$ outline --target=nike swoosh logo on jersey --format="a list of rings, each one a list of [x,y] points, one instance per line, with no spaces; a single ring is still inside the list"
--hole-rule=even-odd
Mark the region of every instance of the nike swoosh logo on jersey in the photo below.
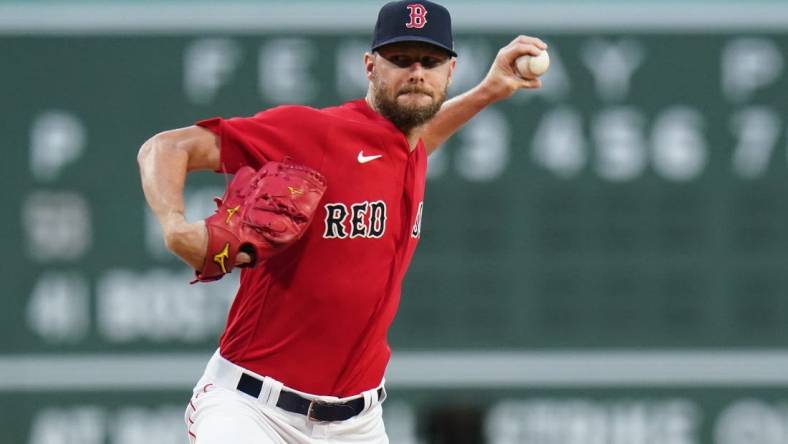
[[[382,157],[382,155],[375,155],[365,156],[364,157],[363,150],[359,152],[358,157],[357,159],[359,163],[363,164],[374,160]]]

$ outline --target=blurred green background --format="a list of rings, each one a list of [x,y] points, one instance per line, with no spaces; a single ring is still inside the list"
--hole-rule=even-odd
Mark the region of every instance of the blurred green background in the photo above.
[[[392,443],[591,444],[788,444],[788,183],[788,79],[788,4],[782,1],[492,2],[451,1],[459,63],[451,94],[464,91],[482,79],[498,49],[518,34],[537,35],[549,43],[552,65],[539,92],[524,92],[485,110],[430,159],[422,241],[406,280],[400,312],[389,337],[395,353],[387,375],[386,421]],[[214,349],[237,283],[237,275],[214,284],[189,286],[190,271],[166,251],[142,197],[136,163],[137,149],[150,135],[206,117],[248,115],[283,102],[326,106],[361,96],[367,87],[361,62],[368,45],[379,2],[35,2],[1,1],[0,6],[0,105],[3,133],[2,207],[6,212],[0,234],[6,255],[0,266],[5,281],[0,322],[0,444],[166,444],[187,442],[181,416],[191,388]],[[189,218],[206,217],[225,182],[221,175],[200,172],[189,179],[186,196]]]

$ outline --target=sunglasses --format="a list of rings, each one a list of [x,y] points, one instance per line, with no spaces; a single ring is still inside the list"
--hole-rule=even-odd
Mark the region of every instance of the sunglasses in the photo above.
[[[384,55],[378,52],[379,55],[391,63],[400,68],[408,68],[417,62],[425,69],[433,69],[446,63],[450,59],[447,57],[439,57],[427,55],[419,57],[415,57],[402,54]]]

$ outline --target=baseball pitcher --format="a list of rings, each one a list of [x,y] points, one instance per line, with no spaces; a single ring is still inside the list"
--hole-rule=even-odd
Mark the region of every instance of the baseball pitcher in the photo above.
[[[539,78],[525,78],[515,69],[518,56],[538,56],[547,46],[537,38],[520,36],[499,51],[486,78],[474,88],[444,104],[458,57],[454,50],[450,15],[446,8],[427,0],[389,2],[380,10],[369,51],[362,60],[369,83],[366,97],[321,110],[299,105],[278,106],[250,117],[205,119],[189,127],[162,132],[143,143],[138,158],[145,198],[161,224],[167,248],[195,269],[195,282],[216,280],[240,266],[241,280],[218,348],[195,387],[185,417],[192,444],[337,443],[387,443],[381,406],[385,398],[384,373],[390,354],[386,333],[397,311],[402,281],[420,238],[428,155],[483,108],[522,89],[541,87]],[[213,216],[192,224],[184,219],[183,188],[187,172],[206,169],[235,174]]]

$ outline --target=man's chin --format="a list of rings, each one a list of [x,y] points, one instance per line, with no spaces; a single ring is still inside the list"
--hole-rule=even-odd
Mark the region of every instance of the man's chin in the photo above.
[[[404,94],[397,97],[397,103],[403,111],[423,111],[431,108],[434,104],[434,99],[429,96],[421,94]]]
[[[387,100],[382,94],[376,95],[375,99],[376,103],[376,107],[381,114],[392,122],[401,130],[406,133],[411,130],[423,124],[434,116],[440,108],[443,98],[435,98],[425,94],[419,93],[400,94]]]

